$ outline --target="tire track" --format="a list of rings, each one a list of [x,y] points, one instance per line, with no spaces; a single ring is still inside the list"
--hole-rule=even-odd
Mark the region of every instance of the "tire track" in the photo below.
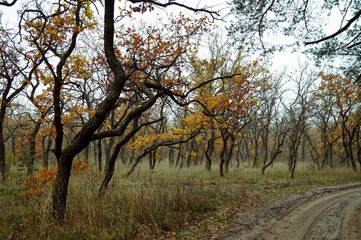
[[[295,195],[275,203],[254,215],[247,215],[240,219],[236,228],[221,235],[215,239],[232,239],[283,240],[316,240],[325,239],[329,240],[348,239],[352,240],[361,238],[361,184],[349,184],[351,185],[337,186],[314,190],[300,194]]]
[[[356,202],[360,202],[361,198],[361,189],[350,189],[334,194],[322,197],[301,205],[276,222],[274,225],[267,229],[263,230],[264,233],[259,235],[258,239],[291,239],[298,240],[325,239],[329,240],[334,239],[345,239],[342,235],[343,230],[349,223],[345,219],[345,215],[351,213],[354,209],[350,203]],[[356,239],[361,239],[361,235],[359,238],[353,238]]]

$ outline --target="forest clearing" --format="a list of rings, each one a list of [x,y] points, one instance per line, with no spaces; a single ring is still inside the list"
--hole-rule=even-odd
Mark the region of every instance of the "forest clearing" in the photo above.
[[[147,165],[143,164],[129,178],[124,178],[124,166],[120,166],[107,194],[101,199],[97,198],[101,179],[96,172],[91,178],[85,174],[73,176],[70,184],[68,213],[65,223],[61,226],[54,225],[49,221],[50,192],[25,197],[20,194],[26,189],[18,187],[24,180],[24,175],[19,175],[19,171],[13,171],[11,175],[11,184],[1,187],[0,203],[2,211],[0,233],[0,239],[155,239],[210,239],[219,235],[224,231],[232,229],[237,219],[243,215],[263,209],[271,201],[285,198],[290,195],[321,187],[348,184],[360,181],[360,175],[347,168],[338,168],[319,171],[309,164],[302,164],[298,170],[296,179],[290,180],[287,166],[283,164],[277,164],[262,176],[260,170],[244,165],[238,168],[232,168],[226,177],[220,178],[217,171],[205,172],[203,166],[179,169],[170,167],[163,161],[154,171],[149,170]],[[51,190],[49,186],[43,186],[46,190]]]
[[[233,0],[229,2],[200,0],[50,0],[0,0],[0,239],[207,239],[227,237],[272,238],[287,238],[295,233],[298,238],[317,238],[326,228],[339,230],[323,238],[358,237],[357,225],[360,221],[352,211],[360,211],[358,186],[361,176],[361,63],[360,1],[275,1]],[[270,226],[261,224],[266,210],[275,213]],[[241,232],[240,225],[248,227],[249,233]],[[281,202],[288,203],[282,207],[273,207]]]

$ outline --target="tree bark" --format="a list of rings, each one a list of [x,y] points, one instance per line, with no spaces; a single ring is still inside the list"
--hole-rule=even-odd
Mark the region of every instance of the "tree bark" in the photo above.
[[[192,156],[191,158],[192,152],[192,146],[194,139],[191,140],[191,141],[187,143],[187,152],[186,167],[189,168],[190,168],[191,162],[191,160]]]
[[[41,126],[42,120],[45,116],[45,114],[43,114],[37,121],[32,132],[30,136],[29,147],[30,151],[30,155],[27,164],[27,173],[28,175],[32,175],[33,173],[35,157],[36,157],[36,142],[35,140],[37,135],[39,131]]]
[[[228,175],[229,169],[229,165],[232,158],[232,156],[235,144],[236,138],[232,135],[229,137],[231,138],[230,147],[229,145],[225,161],[225,173],[227,173]]]
[[[222,140],[223,144],[221,153],[220,154],[220,177],[224,177],[224,165],[226,161],[226,159],[225,159],[228,152],[227,144],[229,137],[229,136],[226,132],[226,130],[222,130],[221,132]]]
[[[120,142],[116,144],[110,158],[108,159],[107,160],[106,168],[105,171],[105,175],[102,181],[99,191],[99,197],[101,197],[103,196],[108,185],[114,173],[115,165],[116,160],[121,148],[123,147],[124,143],[125,142]]]
[[[88,162],[89,161],[89,157],[90,145],[86,146],[86,148],[84,150],[84,156],[85,162]]]
[[[211,170],[212,162],[212,158],[211,158],[214,151],[214,147],[215,135],[213,131],[212,130],[211,137],[208,141],[207,146],[207,148],[205,152],[206,162],[205,166],[206,170],[210,172]]]
[[[13,157],[13,165],[15,166],[17,164],[16,160],[17,154],[16,156],[15,142],[15,138],[14,133],[11,137],[11,142]]]
[[[354,135],[354,130],[351,134],[349,130],[348,130],[345,122],[343,122],[342,131],[342,137],[343,141],[342,142],[345,150],[347,162],[351,164],[352,168],[356,173],[357,171],[357,169],[353,154],[352,143]]]
[[[98,154],[97,159],[98,161],[97,160],[98,164],[98,170],[101,174],[102,170],[102,142],[100,138],[97,143],[97,154]]]
[[[52,142],[49,136],[48,139],[47,143],[46,140],[47,137],[45,135],[42,140],[42,144],[43,160],[43,166],[47,168],[49,167],[49,154]]]
[[[84,124],[82,128],[74,138],[72,143],[62,151],[59,160],[57,176],[54,185],[52,198],[53,200],[53,218],[59,223],[63,222],[66,209],[66,200],[70,174],[73,158],[87,146],[92,138],[92,136],[102,123],[111,110],[118,99],[125,83],[128,79],[120,63],[115,56],[113,44],[114,42],[114,0],[105,0],[104,29],[104,48],[107,61],[114,75],[114,81],[106,97],[98,106],[93,117],[90,118],[88,122]]]
[[[153,151],[148,154],[149,160],[149,165],[151,170],[154,170],[156,162],[156,150]]]
[[[169,147],[168,150],[168,155],[169,167],[171,168],[174,164],[174,151],[172,147]]]
[[[178,151],[178,153],[175,165],[176,169],[179,165],[179,164],[181,157],[182,146],[183,145],[179,144]]]
[[[7,103],[0,103],[1,108],[0,111],[0,167],[1,179],[2,183],[5,183],[6,181],[6,163],[5,146],[3,132],[3,124],[5,116],[5,105],[3,105]]]
[[[6,181],[6,160],[5,149],[5,145],[3,141],[3,137],[1,133],[0,138],[0,165],[1,179],[2,183],[5,183]],[[0,130],[1,132],[1,128]]]

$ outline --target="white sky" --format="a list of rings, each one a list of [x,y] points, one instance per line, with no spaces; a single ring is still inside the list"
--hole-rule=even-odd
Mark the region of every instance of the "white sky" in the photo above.
[[[215,22],[220,28],[222,32],[226,33],[225,29],[226,27],[234,17],[230,13],[231,6],[226,3],[229,1],[217,0],[178,0],[177,2],[188,5],[192,7],[200,7],[198,8],[206,7],[207,9],[211,9],[220,13],[220,17],[223,20],[216,20]],[[272,70],[277,71],[281,71],[285,68],[292,69],[297,69],[300,62],[304,62],[308,60],[300,51],[292,53],[288,52],[277,53],[274,55],[273,62]],[[151,13],[147,13],[143,15],[137,15],[137,19],[143,19],[148,22],[158,21],[157,15],[154,13],[159,13],[160,16],[172,13],[177,15],[181,11],[187,15],[194,15],[194,13],[190,11],[187,11],[178,7],[170,7],[165,10],[154,9],[156,10]],[[16,11],[21,7],[22,2],[28,2],[19,0],[13,7],[0,7],[0,11],[4,13],[1,20],[3,24],[7,22],[7,26],[16,26],[15,16],[17,15]],[[267,43],[268,42],[276,41],[276,39],[266,39]],[[129,4],[123,0],[119,4]],[[329,31],[333,31],[331,27]],[[281,40],[278,37],[277,41]],[[330,27],[335,26],[331,24]]]

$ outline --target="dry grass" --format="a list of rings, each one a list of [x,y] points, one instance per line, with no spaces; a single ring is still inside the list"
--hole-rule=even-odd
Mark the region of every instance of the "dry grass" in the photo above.
[[[211,173],[205,171],[202,165],[188,169],[170,169],[165,162],[157,165],[155,171],[148,170],[146,164],[140,166],[131,177],[125,179],[120,176],[127,170],[121,165],[104,198],[98,200],[97,193],[100,183],[100,177],[91,179],[85,176],[73,176],[70,185],[66,218],[66,223],[61,227],[51,224],[49,213],[50,195],[26,198],[20,197],[21,190],[19,186],[22,178],[12,171],[11,184],[0,187],[0,239],[163,239],[207,239],[230,226],[234,218],[248,211],[252,211],[263,206],[264,202],[272,199],[279,198],[287,194],[303,191],[322,186],[335,185],[360,181],[360,176],[347,168],[327,169],[323,171],[319,171],[311,165],[300,165],[296,171],[296,179],[291,181],[286,166],[278,164],[273,168],[267,170],[264,176],[260,176],[260,169],[254,169],[243,166],[237,169],[231,169],[230,173],[224,178],[219,178],[216,165]]]

